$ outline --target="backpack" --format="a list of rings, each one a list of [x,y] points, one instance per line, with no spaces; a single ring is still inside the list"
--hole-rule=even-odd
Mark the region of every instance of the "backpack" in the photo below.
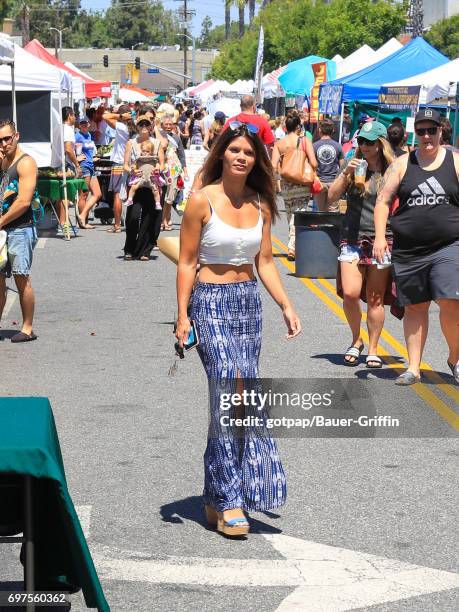
[[[36,225],[43,218],[44,214],[44,208],[40,200],[39,194],[37,189],[35,189],[30,205],[32,213],[33,220]],[[2,203],[2,214],[5,214],[17,197],[18,193],[18,181],[13,179],[8,185],[4,192],[9,191],[13,192],[5,198]]]

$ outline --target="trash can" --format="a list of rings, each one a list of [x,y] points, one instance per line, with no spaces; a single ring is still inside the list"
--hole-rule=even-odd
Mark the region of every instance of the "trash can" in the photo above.
[[[295,252],[296,268],[296,276],[311,278],[336,278],[337,260],[339,250],[340,230],[343,215],[338,212],[307,212],[299,211],[294,213],[294,221],[296,240]]]

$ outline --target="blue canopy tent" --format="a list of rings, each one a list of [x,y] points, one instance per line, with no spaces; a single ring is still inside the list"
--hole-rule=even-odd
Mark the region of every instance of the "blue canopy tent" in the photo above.
[[[333,85],[344,85],[343,98],[344,102],[358,101],[364,103],[377,103],[380,86],[386,83],[410,77],[449,62],[448,58],[435,49],[422,38],[418,37],[410,41],[407,45],[380,61],[353,74],[331,81]]]
[[[287,94],[305,95],[309,97],[314,83],[314,73],[310,65],[319,62],[327,61],[327,81],[336,77],[336,63],[332,60],[318,56],[311,55],[306,57],[289,63],[278,79],[282,87]]]

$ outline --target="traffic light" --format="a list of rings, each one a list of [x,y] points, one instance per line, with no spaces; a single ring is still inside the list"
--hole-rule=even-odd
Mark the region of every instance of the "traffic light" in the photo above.
[[[104,55],[103,58],[103,66],[106,68],[108,68],[109,64],[108,59],[108,55]]]
[[[140,70],[140,57],[136,56],[138,57],[135,57],[135,68],[138,70]]]

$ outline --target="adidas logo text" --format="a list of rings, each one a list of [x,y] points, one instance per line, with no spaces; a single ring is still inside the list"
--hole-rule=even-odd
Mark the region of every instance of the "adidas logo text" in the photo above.
[[[425,195],[413,196],[408,198],[407,202],[408,206],[420,206],[431,205],[429,206],[444,204],[450,201],[447,196],[436,195],[432,194],[433,195]]]
[[[430,177],[424,182],[418,185],[418,187],[412,191],[410,196],[407,200],[408,206],[431,206],[449,203],[449,198],[445,193],[444,189],[435,177]]]

